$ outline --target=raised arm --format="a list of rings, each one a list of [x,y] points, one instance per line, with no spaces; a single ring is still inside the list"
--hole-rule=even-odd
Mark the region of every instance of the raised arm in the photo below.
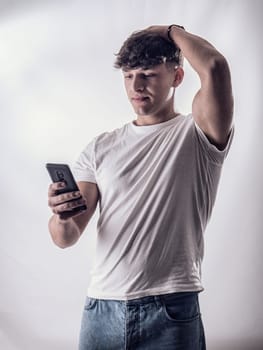
[[[211,142],[219,148],[223,148],[226,145],[232,124],[233,112],[233,102],[230,71],[228,64],[224,56],[206,40],[200,37],[190,33],[174,25],[170,28],[169,37],[181,50],[183,55],[187,60],[198,75],[201,83],[201,87],[194,97],[192,107],[192,113],[195,120],[198,125],[203,131]],[[152,26],[149,30],[159,31],[163,35],[167,37],[168,26]]]

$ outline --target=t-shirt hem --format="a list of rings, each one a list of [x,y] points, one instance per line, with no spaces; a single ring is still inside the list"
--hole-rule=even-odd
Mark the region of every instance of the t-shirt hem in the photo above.
[[[88,182],[92,183],[97,184],[97,181],[95,179],[91,178],[86,178],[76,177],[76,181],[79,182]]]
[[[84,176],[80,175],[77,175],[79,174],[75,171],[73,171],[73,173],[74,177],[77,182],[86,182],[97,183],[96,179],[92,176],[82,175]]]
[[[197,132],[199,136],[200,140],[207,152],[210,156],[211,160],[213,159],[213,163],[220,164],[222,164],[224,160],[228,154],[230,147],[231,146],[234,134],[234,129],[235,131],[234,125],[232,125],[228,138],[228,140],[224,148],[225,149],[220,150],[213,144],[210,142],[205,134],[199,126],[195,120],[194,123]]]
[[[180,292],[201,292],[205,289],[201,286],[179,286],[181,287],[176,286],[178,287],[162,288],[156,288],[150,289],[143,291],[139,291],[130,293],[122,294],[110,294],[96,291],[93,289],[88,289],[87,296],[91,298],[107,300],[129,300],[136,299],[149,296],[155,296],[159,295],[175,293]]]

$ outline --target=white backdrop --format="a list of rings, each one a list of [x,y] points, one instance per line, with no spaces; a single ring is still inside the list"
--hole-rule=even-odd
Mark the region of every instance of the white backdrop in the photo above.
[[[213,216],[205,234],[206,252],[203,267],[203,281],[205,290],[200,297],[209,350],[244,350],[263,349],[262,270],[262,197],[263,193],[262,122],[261,104],[262,100],[262,1],[244,0],[221,1],[209,0],[129,0],[98,1],[42,0],[0,0],[0,99],[1,193],[0,278],[0,348],[6,350],[77,350],[79,326],[95,243],[97,213],[80,241],[69,249],[61,250],[52,243],[46,228],[50,212],[47,206],[47,189],[49,180],[45,167],[46,162],[65,162],[72,165],[81,150],[92,138],[100,133],[120,126],[134,118],[123,88],[121,73],[113,69],[114,55],[131,32],[155,24],[181,23],[190,31],[209,39],[228,59],[232,72],[235,103],[235,117],[236,131],[234,141],[225,165]],[[184,83],[177,91],[177,106],[182,113],[189,113],[192,99],[199,85],[196,74],[185,64],[186,75]]]

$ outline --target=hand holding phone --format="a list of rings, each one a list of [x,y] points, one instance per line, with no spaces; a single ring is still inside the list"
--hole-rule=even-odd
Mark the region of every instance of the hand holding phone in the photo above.
[[[47,163],[46,167],[53,182],[49,188],[49,206],[55,214],[59,215],[61,219],[66,219],[74,216],[86,210],[87,208],[85,201],[80,192],[76,182],[70,169],[67,164]]]

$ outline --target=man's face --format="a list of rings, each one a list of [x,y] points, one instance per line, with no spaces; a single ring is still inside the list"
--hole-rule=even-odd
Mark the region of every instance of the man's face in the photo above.
[[[126,92],[137,116],[151,116],[156,115],[166,109],[169,104],[173,103],[173,99],[174,87],[180,84],[181,80],[182,80],[180,76],[182,69],[180,68],[168,67],[164,64],[160,64],[148,69],[141,68],[128,70],[123,70],[124,79]],[[179,74],[177,70],[181,70]]]

